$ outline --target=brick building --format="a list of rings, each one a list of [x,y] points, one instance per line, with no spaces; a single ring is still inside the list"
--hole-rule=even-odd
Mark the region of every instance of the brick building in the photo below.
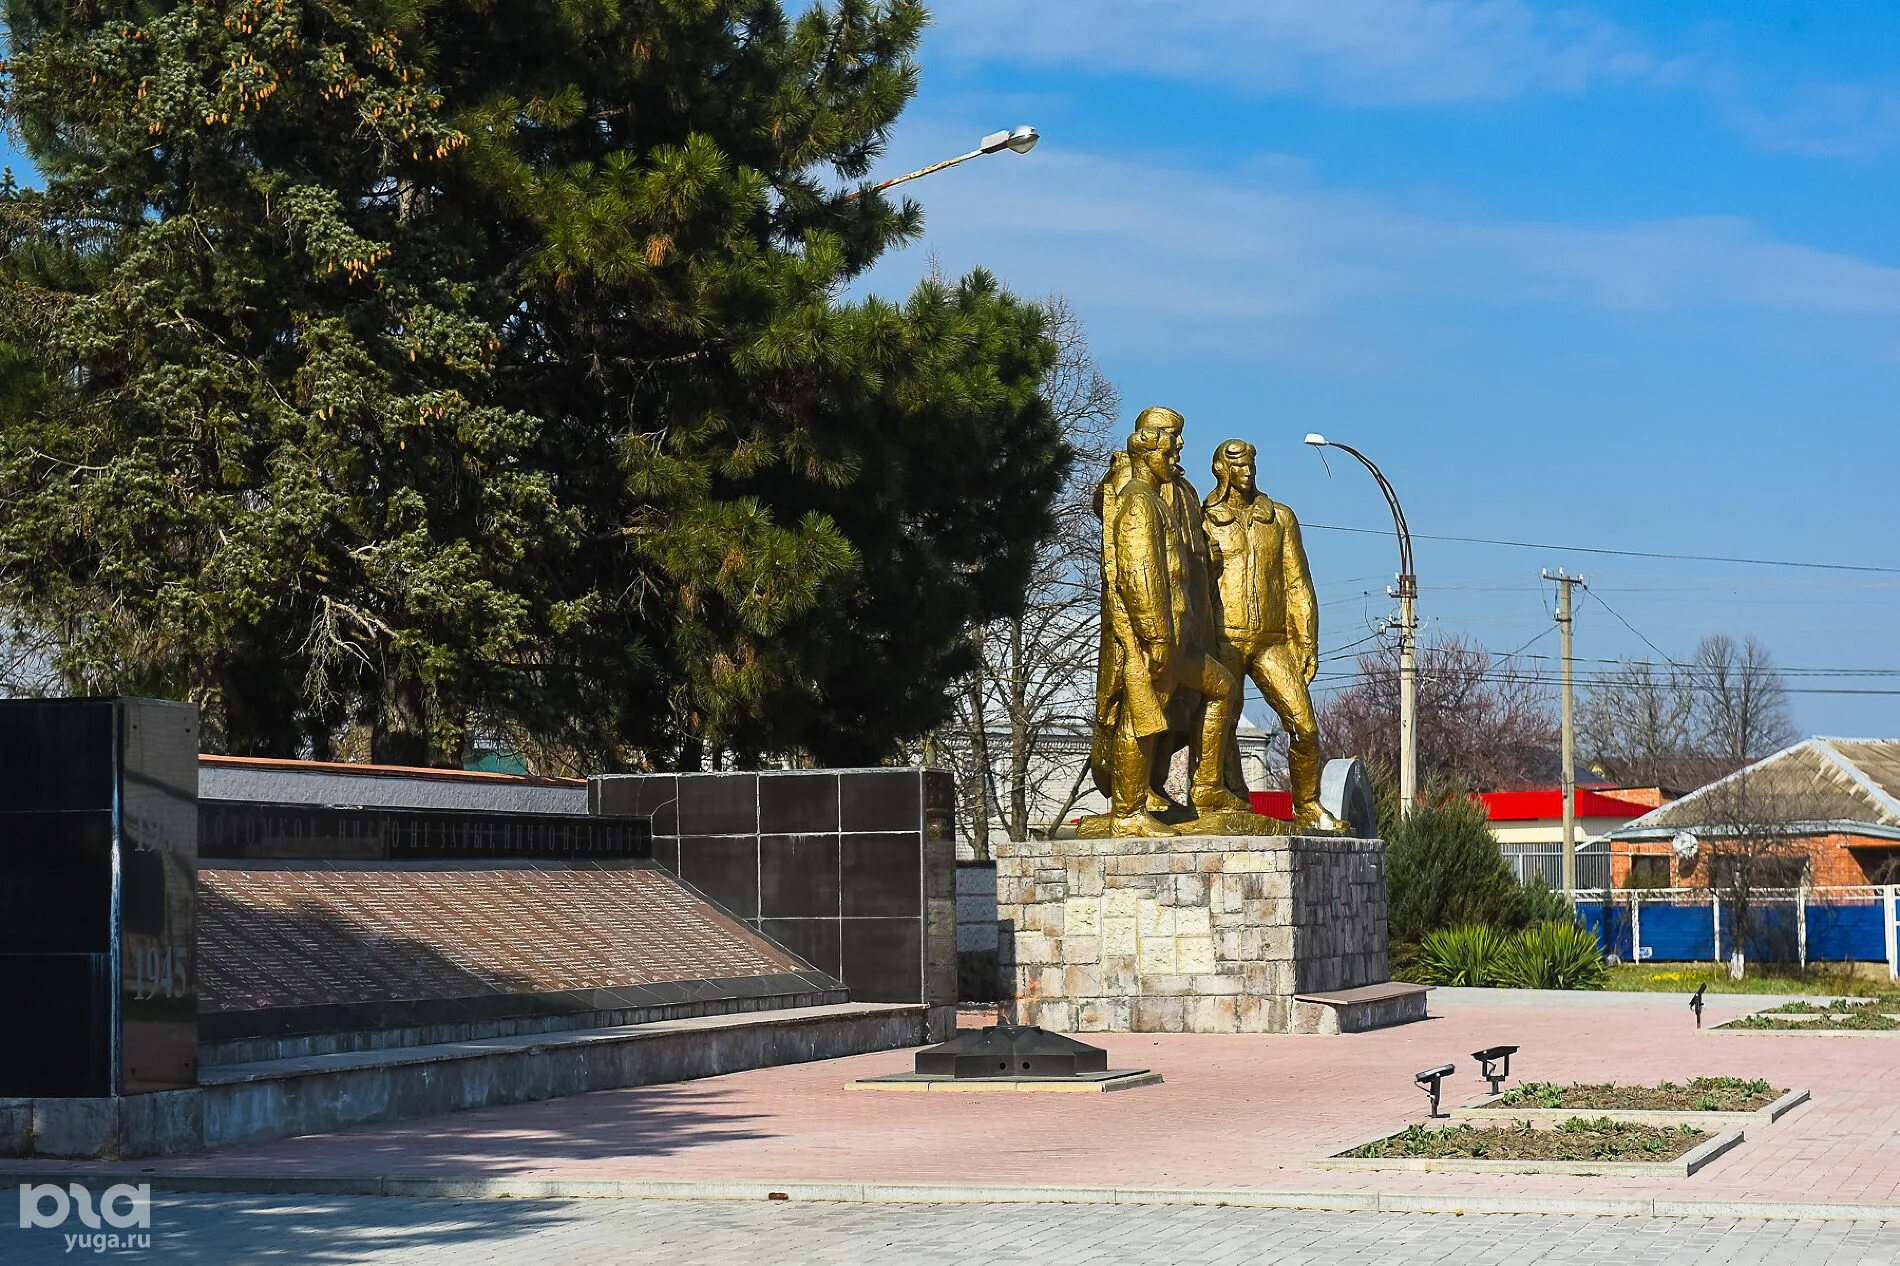
[[[1755,882],[1764,887],[1845,887],[1900,882],[1900,739],[1848,739],[1808,738],[1610,831],[1612,881],[1615,888],[1705,888],[1711,886],[1711,870],[1724,864],[1721,846],[1711,848],[1706,841],[1739,831],[1732,806],[1736,780],[1747,780],[1762,820],[1775,819],[1788,842],[1775,848],[1775,856],[1754,863],[1765,869]]]

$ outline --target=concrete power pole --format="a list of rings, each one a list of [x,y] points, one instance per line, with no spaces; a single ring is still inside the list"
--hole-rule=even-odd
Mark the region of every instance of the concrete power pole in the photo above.
[[[1562,846],[1562,889],[1573,901],[1577,890],[1573,683],[1573,613],[1572,590],[1585,582],[1581,576],[1569,576],[1560,569],[1554,577],[1547,570],[1542,573],[1544,579],[1554,581],[1558,586],[1558,602],[1556,620],[1559,627],[1561,648]]]
[[[1417,580],[1409,573],[1400,575],[1396,594],[1399,604],[1399,637],[1400,808],[1402,813],[1410,813],[1417,805],[1416,622]]]

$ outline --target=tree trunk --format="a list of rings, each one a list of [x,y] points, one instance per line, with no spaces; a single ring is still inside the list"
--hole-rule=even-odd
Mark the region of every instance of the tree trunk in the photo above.
[[[1016,616],[1010,620],[1010,672],[1008,683],[1010,734],[1009,797],[1006,826],[1011,840],[1020,842],[1028,839],[1028,812],[1027,795],[1030,755],[1030,720],[1026,703],[1028,667],[1025,661],[1022,619]]]
[[[429,766],[433,754],[429,738],[426,712],[420,683],[401,673],[386,670],[380,689],[380,704],[372,726],[371,747],[372,760],[375,764],[421,767]]]
[[[983,696],[983,676],[980,668],[972,673],[967,682],[971,723],[971,759],[975,775],[974,808],[970,815],[970,832],[973,855],[978,860],[989,860],[991,856],[989,832],[990,820],[989,806],[990,756]]]

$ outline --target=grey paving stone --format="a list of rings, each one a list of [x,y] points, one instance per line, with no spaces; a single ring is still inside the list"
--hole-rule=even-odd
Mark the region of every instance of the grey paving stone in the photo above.
[[[1267,1266],[1545,1266],[1613,1262],[1622,1266],[1845,1266],[1900,1261],[1900,1224],[1692,1220],[1536,1215],[1426,1215],[1241,1209],[1206,1206],[916,1205],[732,1202],[469,1200],[190,1195],[155,1196],[150,1251],[67,1254],[61,1230],[23,1229],[0,1207],[0,1263],[68,1262],[78,1258],[167,1263],[414,1263],[420,1266],[548,1266],[600,1262],[765,1266],[776,1262],[951,1266],[1119,1266],[1123,1263],[1261,1263]]]

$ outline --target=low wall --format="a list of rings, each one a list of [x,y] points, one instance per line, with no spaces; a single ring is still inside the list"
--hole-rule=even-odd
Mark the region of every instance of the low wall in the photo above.
[[[1281,836],[1004,842],[999,849],[997,875],[1002,975],[1012,987],[1020,1021],[1063,1031],[1288,1032],[1306,1026],[1294,1003],[1296,995],[1342,991],[1388,980],[1383,843],[1379,840]]]

